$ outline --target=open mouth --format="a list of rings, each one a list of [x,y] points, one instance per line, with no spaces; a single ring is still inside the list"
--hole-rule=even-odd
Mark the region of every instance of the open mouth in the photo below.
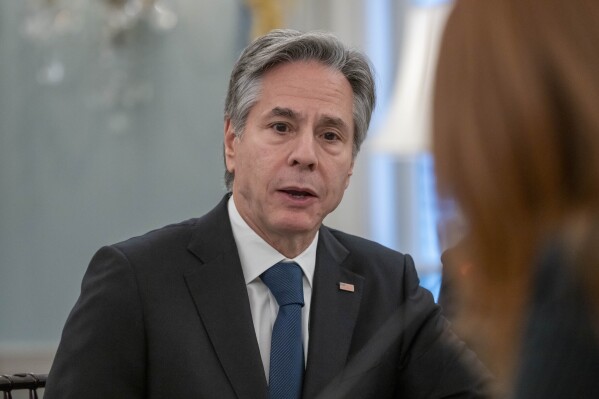
[[[293,190],[280,190],[283,192],[294,198],[301,199],[310,197],[314,197],[314,194],[311,193],[307,191]]]

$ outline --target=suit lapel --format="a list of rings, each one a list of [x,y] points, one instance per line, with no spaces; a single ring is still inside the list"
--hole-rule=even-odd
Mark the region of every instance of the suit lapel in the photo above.
[[[197,229],[188,247],[202,263],[185,273],[185,278],[199,314],[223,368],[239,399],[266,398],[268,389],[253,325],[246,287],[226,208],[227,195],[214,210],[199,220]],[[315,397],[345,366],[350,348],[352,335],[359,311],[363,286],[363,277],[352,272],[347,268],[351,261],[348,250],[339,243],[327,228],[323,227],[320,231],[311,305],[310,326],[310,338],[307,368],[304,380],[303,398]],[[354,284],[354,293],[339,289],[339,282]]]
[[[253,325],[247,292],[242,270],[227,214],[225,197],[219,206],[200,221],[200,225],[188,248],[204,263],[186,273],[185,278],[199,314],[223,368],[237,395],[241,399],[267,398],[267,384]]]
[[[361,302],[363,285],[363,277],[352,272],[345,267],[350,260],[348,251],[333,236],[327,228],[321,228],[318,247],[311,306],[308,360],[304,381],[303,392],[303,398],[312,398],[328,384],[343,368],[346,363],[350,347],[353,332]],[[341,282],[354,285],[354,292],[345,291],[338,288]]]

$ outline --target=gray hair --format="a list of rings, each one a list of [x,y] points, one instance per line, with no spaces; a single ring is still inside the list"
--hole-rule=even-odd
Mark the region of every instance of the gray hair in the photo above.
[[[355,50],[347,48],[333,34],[322,32],[310,32],[304,33],[289,29],[276,29],[253,41],[241,54],[232,71],[225,104],[225,118],[229,119],[236,136],[240,137],[244,130],[248,115],[252,107],[258,100],[263,74],[276,65],[298,61],[316,61],[333,68],[343,74],[350,83],[353,93],[353,116],[355,129],[352,153],[353,157],[357,155],[366,136],[376,99],[373,70],[366,56]],[[225,169],[225,187],[231,192],[234,174]]]

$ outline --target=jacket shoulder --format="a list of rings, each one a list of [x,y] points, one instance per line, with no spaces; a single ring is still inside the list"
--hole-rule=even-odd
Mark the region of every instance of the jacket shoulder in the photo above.
[[[344,246],[355,256],[361,256],[371,258],[385,258],[389,257],[397,259],[398,258],[402,258],[406,256],[405,254],[368,239],[330,228],[326,229]]]
[[[123,241],[110,245],[126,253],[135,252],[141,250],[166,246],[177,245],[187,245],[192,234],[201,219],[197,218],[193,218],[177,223],[170,224],[163,227],[152,230],[141,235],[132,237]]]
[[[168,249],[169,250],[184,249],[193,241],[198,239],[203,240],[210,240],[210,238],[227,236],[230,226],[228,223],[227,202],[228,197],[226,195],[217,206],[202,216],[197,218],[192,218],[176,223],[170,224],[143,234],[115,244],[112,246],[126,253],[139,251],[152,253],[158,250]]]

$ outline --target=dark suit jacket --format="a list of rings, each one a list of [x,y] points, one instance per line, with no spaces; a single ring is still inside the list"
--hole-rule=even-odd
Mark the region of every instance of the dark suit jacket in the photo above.
[[[534,288],[522,341],[519,366],[516,375],[513,399],[559,399],[563,398],[594,399],[599,398],[599,338],[597,334],[596,313],[593,301],[594,292],[589,292],[590,285],[585,284],[584,278],[593,278],[583,274],[580,266],[575,265],[563,242],[554,239],[542,253],[536,269]]]
[[[218,206],[203,217],[163,228],[99,250],[93,258],[83,280],[81,294],[67,321],[56,357],[48,378],[45,399],[118,398],[267,398],[267,386],[251,316],[247,291],[228,216],[225,197]],[[334,380],[337,385],[352,380],[352,392],[338,396],[357,398],[412,398],[475,397],[481,381],[460,363],[464,349],[443,344],[447,326],[429,292],[418,286],[418,280],[411,258],[377,244],[322,226],[319,234],[309,327],[310,338],[303,392],[304,398],[313,398]],[[379,330],[394,314],[404,327],[385,343],[381,353],[346,372],[346,365],[354,358],[360,358]],[[355,293],[339,290],[339,282],[354,284]]]

